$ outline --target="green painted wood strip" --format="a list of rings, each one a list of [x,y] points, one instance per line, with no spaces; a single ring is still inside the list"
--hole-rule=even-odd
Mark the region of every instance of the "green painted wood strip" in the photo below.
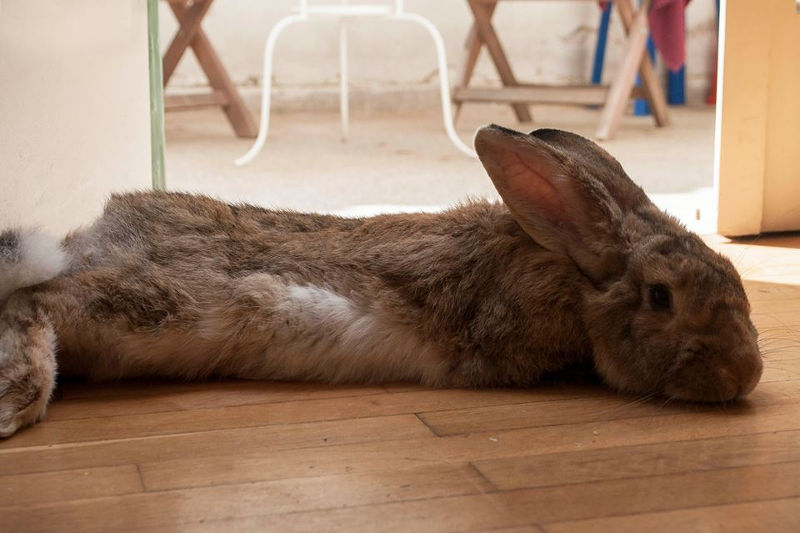
[[[164,146],[165,142],[164,133],[164,105],[162,64],[159,43],[159,31],[158,0],[147,0],[148,14],[148,47],[149,69],[150,100],[151,134],[151,153],[152,185],[155,190],[166,190]]]

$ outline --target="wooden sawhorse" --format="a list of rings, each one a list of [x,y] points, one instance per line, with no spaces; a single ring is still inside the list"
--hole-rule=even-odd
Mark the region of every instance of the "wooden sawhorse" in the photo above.
[[[221,106],[228,118],[237,136],[248,138],[256,138],[258,131],[257,125],[201,26],[202,21],[214,0],[168,0],[169,5],[180,25],[180,29],[174,37],[163,57],[163,82],[165,87],[186,50],[191,47],[212,88],[212,92],[206,94],[166,96],[164,100],[166,110],[186,109],[207,106]]]
[[[666,100],[649,56],[645,52],[648,33],[647,20],[649,0],[643,1],[637,10],[631,0],[613,0],[628,36],[627,49],[621,66],[610,86],[588,85],[550,86],[521,83],[517,81],[491,21],[499,0],[467,0],[474,18],[474,23],[467,40],[467,54],[459,84],[453,91],[453,101],[459,106],[466,102],[499,102],[510,103],[519,121],[526,122],[533,120],[527,105],[533,103],[598,105],[603,107],[596,135],[601,140],[612,138],[615,133],[630,97],[645,98],[650,105],[657,126],[665,126],[669,124]],[[499,88],[474,88],[469,85],[481,48],[485,45],[504,85]],[[641,88],[634,86],[637,70],[642,80]]]

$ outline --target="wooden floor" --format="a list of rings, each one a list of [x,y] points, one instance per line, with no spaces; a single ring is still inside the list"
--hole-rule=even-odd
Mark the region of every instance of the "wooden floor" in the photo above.
[[[743,272],[765,348],[764,379],[747,402],[725,407],[639,402],[591,384],[553,383],[534,390],[430,390],[414,386],[356,387],[239,382],[195,384],[133,383],[95,386],[63,384],[44,422],[0,443],[0,530],[107,531],[121,530],[262,531],[500,531],[504,532],[643,531],[800,531],[800,236],[787,236],[733,244],[712,238],[712,243],[730,256]]]

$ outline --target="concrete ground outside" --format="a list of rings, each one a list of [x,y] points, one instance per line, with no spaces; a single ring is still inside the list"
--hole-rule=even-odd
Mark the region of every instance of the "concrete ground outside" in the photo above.
[[[167,156],[167,183],[169,189],[203,193],[231,201],[244,201],[262,206],[357,215],[403,210],[438,210],[470,197],[498,198],[480,163],[459,153],[446,137],[437,108],[399,114],[377,113],[355,113],[351,118],[350,138],[343,143],[337,113],[273,113],[269,137],[263,151],[249,166],[234,167],[233,160],[248,150],[252,140],[235,138],[222,112],[215,109],[169,113],[166,118]],[[626,116],[615,139],[602,143],[662,208],[669,210],[696,231],[707,233],[715,231],[716,210],[713,194],[714,107],[683,107],[671,109],[672,126],[657,129],[649,117]],[[490,122],[525,131],[540,127],[554,127],[592,136],[600,110],[559,106],[533,106],[534,124],[518,124],[507,106],[493,105],[466,105],[456,128],[463,139],[468,142],[477,127]]]

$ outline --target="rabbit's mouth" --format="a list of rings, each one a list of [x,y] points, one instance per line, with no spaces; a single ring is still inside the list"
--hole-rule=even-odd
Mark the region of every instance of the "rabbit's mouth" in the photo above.
[[[665,385],[664,392],[668,397],[685,401],[700,402],[728,402],[745,396],[753,390],[759,381],[762,373],[762,361],[759,353],[741,350],[731,354],[723,364],[716,362],[710,357],[695,357],[688,360],[678,368]]]

